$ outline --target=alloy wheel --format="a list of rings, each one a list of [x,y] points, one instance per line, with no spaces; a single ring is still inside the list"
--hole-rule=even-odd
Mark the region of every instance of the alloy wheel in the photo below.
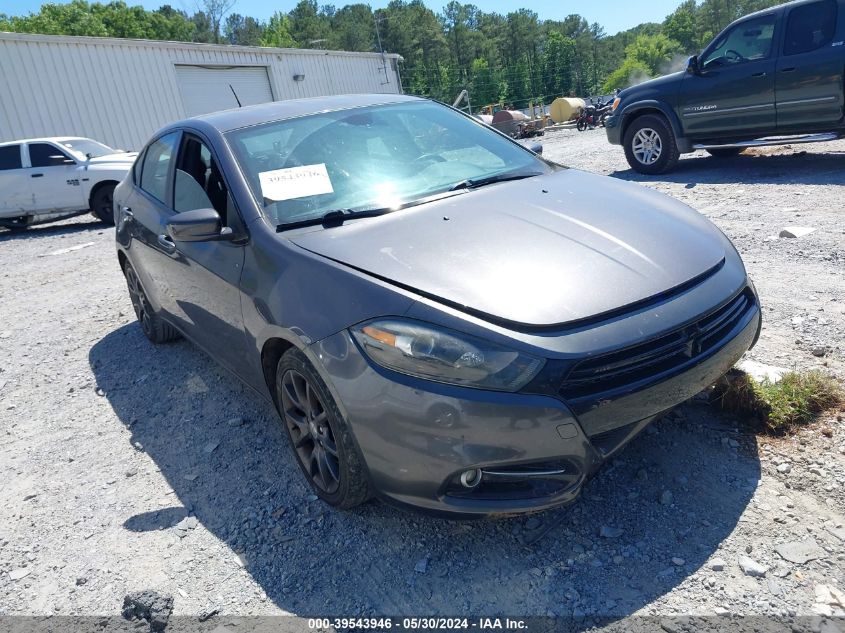
[[[337,447],[333,431],[329,423],[326,407],[305,376],[295,370],[290,369],[286,371],[282,378],[282,406],[285,421],[298,457],[306,472],[315,486],[324,493],[333,494],[338,490],[340,483],[340,467]]]
[[[662,140],[658,132],[650,128],[644,128],[637,131],[633,139],[632,144],[633,154],[639,162],[645,165],[650,165],[656,162],[660,157],[662,153]]]
[[[142,329],[148,337],[152,334],[152,310],[135,272],[131,266],[127,265],[125,275],[132,305]]]

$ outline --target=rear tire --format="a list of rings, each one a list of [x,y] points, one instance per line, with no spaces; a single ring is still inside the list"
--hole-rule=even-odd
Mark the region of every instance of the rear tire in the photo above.
[[[124,265],[124,273],[133,307],[142,330],[146,337],[155,345],[172,341],[180,337],[179,332],[172,326],[161,318],[153,309],[147,297],[138,277],[131,264],[127,261]]]
[[[644,115],[634,120],[629,126],[625,133],[623,144],[627,161],[633,170],[643,174],[652,175],[664,173],[674,168],[679,160],[680,155],[674,133],[664,117],[657,115]]]
[[[107,225],[114,225],[113,195],[115,187],[115,184],[106,184],[101,186],[96,190],[91,199],[91,209],[95,216]]]
[[[350,509],[367,501],[371,495],[368,477],[363,459],[355,444],[348,426],[325,383],[305,356],[298,349],[289,349],[278,362],[275,385],[277,405],[297,462],[315,494],[328,504],[341,509]]]
[[[737,156],[743,152],[745,148],[719,148],[717,149],[711,149],[705,150],[712,156],[718,158],[729,158]]]

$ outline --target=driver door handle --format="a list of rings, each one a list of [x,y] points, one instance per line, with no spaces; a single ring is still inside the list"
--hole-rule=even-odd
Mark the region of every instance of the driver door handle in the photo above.
[[[767,76],[767,72],[763,71],[759,72],[758,72],[751,75],[752,77],[757,78],[765,77]]]
[[[159,245],[166,253],[171,254],[176,251],[176,245],[170,237],[166,235],[160,234],[157,239]]]
[[[781,69],[782,74],[783,73],[787,73],[792,72],[796,70],[796,67],[787,67],[789,68],[785,68]]]

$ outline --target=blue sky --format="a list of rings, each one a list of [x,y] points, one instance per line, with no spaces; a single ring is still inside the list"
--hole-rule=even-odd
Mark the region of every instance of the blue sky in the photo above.
[[[631,0],[603,0],[595,2],[577,2],[573,0],[545,1],[529,3],[524,0],[478,0],[474,3],[484,10],[505,13],[527,6],[538,13],[541,19],[561,19],[572,13],[579,13],[592,22],[598,22],[604,26],[609,35],[647,21],[660,21],[680,4],[681,0],[654,0],[635,2]],[[265,19],[275,10],[288,11],[296,4],[296,0],[282,0],[276,3],[269,3],[264,0],[238,0],[233,10],[243,14]],[[0,12],[15,15],[37,11],[41,4],[41,0],[3,0],[0,4]],[[171,6],[193,12],[198,3],[192,0],[170,0]],[[141,4],[148,9],[153,9],[168,2],[159,0],[126,0],[128,5]],[[439,12],[445,3],[440,0],[425,0],[428,6]],[[385,6],[389,0],[369,2],[374,9]],[[340,0],[324,2],[341,6],[346,3]]]

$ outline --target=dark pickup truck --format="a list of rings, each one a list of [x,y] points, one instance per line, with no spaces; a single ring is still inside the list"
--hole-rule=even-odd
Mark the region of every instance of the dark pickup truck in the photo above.
[[[646,174],[657,174],[672,170],[681,154],[702,149],[717,157],[734,156],[747,147],[828,141],[845,136],[844,106],[845,74],[845,0],[800,0],[755,13],[735,21],[717,36],[700,54],[689,59],[686,71],[667,75],[626,89],[619,93],[606,124],[606,133],[610,143],[624,146],[627,161],[634,170]]]

